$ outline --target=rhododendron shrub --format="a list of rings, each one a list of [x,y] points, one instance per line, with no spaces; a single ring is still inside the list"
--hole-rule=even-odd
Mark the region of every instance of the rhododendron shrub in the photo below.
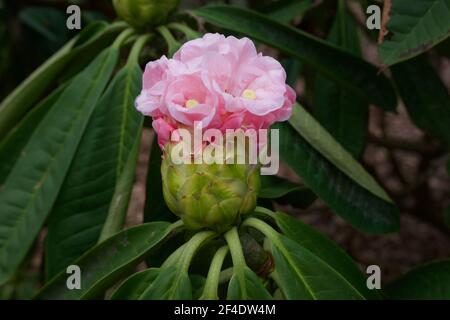
[[[209,300],[328,299],[450,299],[449,260],[430,262],[389,283],[382,262],[354,261],[342,248],[303,221],[305,212],[330,230],[335,230],[331,213],[339,216],[339,233],[351,229],[352,236],[379,235],[365,238],[378,242],[382,234],[398,232],[400,225],[399,206],[403,212],[420,212],[420,218],[446,234],[445,221],[450,220],[446,201],[432,205],[440,214],[429,218],[420,199],[427,196],[434,172],[442,175],[449,142],[449,94],[434,66],[446,66],[439,56],[445,51],[445,42],[428,56],[424,51],[448,37],[448,11],[443,0],[425,1],[415,7],[408,1],[394,0],[383,16],[388,18],[379,45],[374,42],[376,34],[358,31],[362,24],[352,21],[356,11],[366,12],[364,2],[352,2],[350,11],[345,1],[280,1],[242,2],[242,7],[220,4],[193,7],[192,1],[114,0],[104,16],[110,18],[113,7],[118,15],[114,22],[83,20],[83,29],[21,83],[0,103],[0,298],[71,299]],[[395,110],[400,99],[411,119],[421,130],[427,146],[403,141],[387,141],[389,135],[371,129],[367,140],[369,105],[377,118]],[[20,12],[20,20],[0,19],[0,39],[18,34],[25,28],[35,28],[36,33],[55,41],[51,20],[59,13],[39,5]],[[392,156],[392,170],[403,174],[403,167],[397,164],[397,150],[421,156],[417,179],[385,182],[372,162],[374,144],[379,144]],[[0,41],[2,95],[11,85],[2,78],[9,65],[14,79],[21,73],[13,53],[4,51],[3,43],[33,44],[32,50],[40,51],[33,41]],[[380,65],[375,65],[361,55],[374,50],[362,50],[362,45],[379,46]],[[20,9],[26,3],[1,2],[0,15]],[[82,5],[103,6],[109,2],[88,0]],[[19,27],[4,33],[3,22]],[[32,66],[36,57],[26,52],[27,58]]]

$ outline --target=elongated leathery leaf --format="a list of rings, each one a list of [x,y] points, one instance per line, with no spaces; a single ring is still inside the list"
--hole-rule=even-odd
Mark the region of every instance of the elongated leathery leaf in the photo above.
[[[264,175],[266,176],[261,176],[261,188],[258,197],[265,199],[272,199],[281,204],[287,203],[292,205],[298,208],[307,208],[317,198],[314,193],[303,185],[296,184],[282,178],[275,176]]]
[[[277,212],[272,215],[284,235],[297,242],[311,252],[319,257],[330,265],[345,278],[363,295],[368,299],[378,299],[379,297],[376,290],[369,290],[366,285],[366,278],[361,272],[355,262],[350,258],[346,252],[333,242],[312,228],[295,218],[281,212]]]
[[[166,238],[169,234],[176,226],[165,222],[155,222],[141,225],[125,230],[101,243],[95,246],[73,263],[81,268],[81,290],[68,290],[66,285],[67,277],[65,270],[61,271],[58,275],[45,285],[45,286],[37,296],[36,299],[86,299],[96,297],[113,284],[138,263],[157,245]]]
[[[138,300],[140,296],[147,288],[156,278],[159,274],[160,270],[159,268],[151,268],[134,274],[125,280],[120,286],[114,293],[111,298],[113,300]]]
[[[244,225],[253,227],[264,233],[270,241],[270,250],[273,255],[275,263],[274,279],[278,284],[284,295],[288,299],[365,299],[364,295],[345,277],[337,270],[334,268],[332,260],[324,260],[298,243],[285,236],[278,233],[268,225],[260,220],[253,218],[249,218],[244,223]]]
[[[439,138],[450,147],[450,96],[447,89],[441,80],[427,60],[425,56],[420,56],[396,65],[391,68],[392,73],[407,110],[412,119],[417,126],[427,131],[431,134]]]
[[[55,91],[40,103],[24,117],[20,123],[10,131],[6,138],[0,142],[0,184],[3,184],[20,155],[36,128],[47,113],[54,105],[66,86],[63,86]]]
[[[119,71],[98,103],[87,127],[55,204],[50,217],[46,245],[46,258],[47,276],[52,277],[97,242],[106,219],[113,197],[115,189],[142,125],[143,117],[135,110],[134,101],[140,90],[142,73],[136,58],[132,58],[123,69]],[[135,177],[132,171],[131,178]]]
[[[384,291],[387,294],[388,298],[406,300],[450,300],[450,260],[443,260],[434,262],[418,267],[407,273],[388,285]]]
[[[162,185],[161,167],[162,153],[157,141],[157,136],[153,140],[150,155],[146,184],[146,198],[144,212],[144,221],[148,222],[155,221],[175,221],[176,217],[169,209],[166,204],[163,196]]]
[[[314,115],[318,120],[333,136],[339,142],[355,157],[359,157],[364,146],[368,122],[368,104],[363,100],[337,85],[323,76],[317,75],[314,90]],[[345,0],[339,0],[339,9],[327,40],[356,56],[360,56],[360,47],[357,28],[351,17],[345,12]]]
[[[78,75],[64,91],[55,103],[55,107],[51,109],[36,129],[1,189],[0,197],[0,284],[4,283],[13,273],[28,251],[44,222],[55,201],[71,162],[94,108],[112,73],[118,59],[118,47],[115,46],[107,49],[90,64],[82,73]]]
[[[138,298],[141,300],[160,300],[189,299],[193,299],[193,287],[188,272],[191,261],[193,257],[204,243],[216,235],[213,231],[203,231],[197,233],[186,243],[175,251],[164,263],[161,267],[159,273],[155,279]]]
[[[89,63],[93,59],[104,46],[97,44],[104,41],[105,37],[109,32],[114,32],[123,27],[123,24],[113,24],[107,27],[105,22],[98,22],[87,27],[76,37],[69,42],[36,70],[10,94],[4,99],[0,105],[0,140],[34,104],[57,76],[59,76],[71,60],[79,57],[86,56]],[[81,65],[75,62],[69,69],[77,69]],[[80,64],[83,66],[87,64]]]
[[[249,10],[231,6],[217,5],[211,5],[197,9],[195,13],[209,22],[237,33],[242,34],[272,46],[310,65],[326,76],[365,101],[373,103],[387,110],[394,110],[396,106],[396,95],[389,81],[382,75],[377,75],[377,68],[361,59],[300,30],[281,24],[270,18]]]
[[[301,107],[297,105],[290,120],[290,124],[282,123],[276,124],[274,128],[280,128],[280,157],[302,178],[304,183],[318,196],[327,203],[333,211],[354,226],[368,233],[380,233],[393,232],[399,228],[399,218],[398,211],[386,193],[363,167],[318,124],[316,120]]]
[[[393,0],[389,16],[389,20],[386,27],[390,33],[390,38],[385,40],[379,48],[379,56],[386,65],[391,65],[417,55],[421,53],[447,38],[450,34],[450,2],[447,0],[426,0],[416,1],[413,3],[409,0]]]
[[[124,168],[118,178],[109,208],[105,223],[104,223],[102,231],[99,238],[99,242],[103,241],[114,234],[120,231],[124,224],[132,191],[135,178],[137,162],[139,157],[140,146],[142,130],[139,130],[138,132]],[[140,129],[143,129],[141,125]]]

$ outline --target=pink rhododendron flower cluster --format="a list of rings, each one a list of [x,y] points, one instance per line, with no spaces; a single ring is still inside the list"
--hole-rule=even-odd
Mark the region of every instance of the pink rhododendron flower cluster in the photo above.
[[[153,127],[158,135],[158,142],[162,148],[170,138],[171,132],[180,127],[192,127],[195,121],[199,121],[204,129],[215,128],[220,130],[245,128],[265,129],[275,122],[286,120],[290,117],[296,94],[293,89],[286,85],[286,74],[280,63],[274,58],[258,54],[252,41],[247,38],[238,39],[232,36],[226,37],[219,34],[206,34],[201,38],[187,42],[177,51],[172,59],[168,59],[164,56],[147,64],[143,78],[143,89],[136,101],[136,107],[140,112],[153,118]]]

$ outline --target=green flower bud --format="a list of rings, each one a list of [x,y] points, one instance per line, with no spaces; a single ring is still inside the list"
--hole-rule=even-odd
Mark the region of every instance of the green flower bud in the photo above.
[[[170,156],[170,146],[166,145],[161,167],[163,186],[163,195],[170,210],[182,219],[188,229],[201,229],[205,228],[223,232],[239,222],[241,216],[251,213],[255,208],[260,185],[259,167],[257,165],[239,164],[174,164]]]
[[[119,17],[120,17],[132,26],[139,28],[146,26],[152,26],[159,25],[165,22],[169,14],[175,9],[179,2],[179,0],[163,0],[165,1],[157,0],[113,0],[114,7]]]

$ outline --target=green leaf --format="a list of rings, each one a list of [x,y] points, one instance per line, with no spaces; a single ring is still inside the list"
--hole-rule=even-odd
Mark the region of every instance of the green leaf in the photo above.
[[[407,300],[450,300],[450,260],[444,260],[430,263],[412,270],[387,286],[384,291],[390,299]]]
[[[350,92],[338,86],[329,80],[319,75],[315,79],[313,107],[314,111],[314,115],[317,119],[335,138],[340,143],[355,157],[359,157],[364,147],[368,121],[368,104],[358,97],[356,97]],[[328,41],[359,57],[360,55],[360,47],[358,31],[356,26],[352,19],[345,11],[345,2],[339,1],[339,9],[328,37]]]
[[[272,245],[271,249],[276,265],[275,270],[276,278],[275,278],[287,299],[355,299],[359,300],[364,298],[360,292],[349,283],[329,265],[295,242],[286,237],[280,235],[276,243]]]
[[[123,282],[120,286],[114,293],[111,298],[111,300],[138,300],[142,294],[152,282],[156,279],[160,272],[160,268],[150,268],[132,275]]]
[[[54,105],[66,86],[63,85],[52,93],[28,113],[17,126],[12,129],[9,133],[0,143],[0,185],[4,183],[11,170],[22,152],[31,136],[38,125],[48,112]]]
[[[67,28],[62,28],[66,23],[66,17],[64,13],[60,10],[51,7],[47,7],[29,6],[20,11],[19,15],[19,19],[25,24],[32,29],[47,39],[54,42],[64,42],[69,33]]]
[[[290,122],[292,126],[286,123],[275,124],[274,128],[280,129],[280,158],[302,178],[304,183],[318,196],[329,205],[332,210],[355,227],[367,233],[376,234],[396,231],[399,226],[399,220],[398,211],[385,192],[357,161],[324,130],[301,106],[297,105],[294,109]]]
[[[175,226],[165,222],[156,222],[144,224],[130,228],[119,233],[92,248],[84,254],[72,264],[79,266],[81,270],[81,290],[68,290],[66,285],[67,277],[65,270],[61,271],[58,275],[45,285],[36,298],[39,299],[85,299],[94,298],[101,294],[143,259],[154,247],[160,243],[174,230]]]
[[[377,68],[361,59],[300,30],[279,23],[274,20],[255,12],[232,6],[216,5],[211,5],[194,10],[196,14],[209,22],[236,33],[242,34],[272,46],[310,65],[327,77],[346,89],[354,95],[367,102],[373,103],[391,112],[396,106],[396,98],[394,90],[388,80],[382,75],[377,75]]]
[[[70,41],[43,64],[37,69],[8,96],[3,101],[0,105],[0,137],[4,137],[9,131],[34,104],[51,84],[63,71],[68,72],[64,69],[69,62],[79,56],[85,56],[89,62],[93,59],[94,55],[98,53],[98,43],[105,35],[118,29],[118,25],[112,25],[106,29],[106,23],[96,23],[87,27],[76,37]],[[78,68],[80,64],[72,63]]]
[[[119,71],[96,106],[71,165],[51,213],[49,221],[46,245],[46,261],[47,275],[49,279],[97,242],[112,204],[114,194],[119,186],[127,160],[139,135],[143,120],[142,115],[135,110],[134,101],[140,90],[142,73],[137,61],[132,61]],[[129,188],[134,176],[134,169],[125,178]],[[135,166],[136,158],[131,160],[129,171]],[[123,214],[128,202],[124,200],[125,207],[119,208]]]
[[[247,266],[238,232],[236,226],[225,233],[225,237],[232,257],[233,267],[233,273],[228,286],[227,297],[228,300],[268,300],[272,298],[264,286],[261,279]]]
[[[282,65],[286,72],[286,83],[290,85],[291,87],[295,88],[297,80],[298,80],[300,73],[302,69],[302,63],[298,60],[290,58],[281,61]]]
[[[394,0],[390,12],[390,17],[386,27],[391,34],[390,38],[384,41],[379,48],[379,54],[382,61],[387,65],[391,65],[410,58],[424,52],[445,39],[450,35],[450,29],[449,25],[450,17],[450,4],[448,0],[428,0],[416,1],[412,6],[410,0]]]
[[[278,226],[284,235],[298,243],[328,264],[338,273],[356,288],[362,295],[368,299],[378,299],[379,297],[375,290],[369,290],[366,285],[366,279],[350,256],[336,244],[309,226],[299,220],[281,212],[276,212],[273,216]]]
[[[188,300],[192,299],[192,285],[188,273],[178,266],[170,266],[165,268],[162,268],[156,279],[151,284],[138,298],[140,300]]]
[[[112,47],[107,49],[100,55],[81,73],[74,80],[64,91],[36,129],[0,190],[0,256],[0,285],[8,280],[27,253],[43,224],[55,201],[93,110],[112,73],[118,59],[118,48]]]
[[[146,197],[144,211],[144,222],[159,221],[175,221],[177,218],[170,210],[167,206],[163,197],[161,169],[162,153],[157,141],[156,135],[153,140],[151,149],[146,182]]]
[[[270,242],[270,250],[273,256],[275,264],[275,270],[273,276],[278,285],[287,299],[315,299],[319,300],[324,299],[365,299],[364,295],[337,270],[335,269],[333,260],[325,260],[316,255],[305,247],[285,236],[278,233],[268,225],[260,220],[253,218],[249,218],[244,223],[244,225],[253,227],[265,234]]]
[[[278,1],[271,4],[262,10],[263,12],[268,15],[275,20],[284,23],[289,23],[293,19],[298,16],[304,14],[311,6],[311,0],[281,0],[283,1]]]
[[[450,147],[450,96],[444,84],[423,55],[392,67],[391,70],[399,91],[409,114],[416,125],[433,135],[441,139]]]
[[[285,179],[275,176],[264,175],[260,177],[261,179],[261,188],[259,192],[259,197],[265,199],[272,199],[280,203],[288,203],[296,207],[301,208],[305,208],[309,207],[316,198],[315,194],[310,190],[304,186],[297,184],[291,182]]]
[[[141,138],[142,130],[140,130],[138,132],[124,168],[117,180],[108,213],[99,238],[99,242],[103,241],[121,230],[124,224],[133,187],[135,180],[136,168],[139,156]],[[142,122],[140,128],[142,129]]]
[[[222,269],[223,263],[228,253],[228,247],[225,245],[218,249],[214,255],[211,262],[206,280],[199,300],[218,300],[219,298],[218,294],[218,290],[220,279],[220,273]]]
[[[275,199],[296,191],[300,191],[304,189],[301,185],[291,182],[285,179],[281,178],[277,176],[267,175],[263,175],[260,177],[261,181],[261,188],[258,196],[262,198]]]
[[[235,271],[229,283],[227,294],[227,300],[271,300],[272,298],[267,290],[264,286],[261,279],[248,267],[245,267],[240,270]]]
[[[193,257],[197,252],[199,248],[211,238],[216,236],[215,232],[207,231],[202,231],[193,235],[189,241],[177,249],[164,263],[161,267],[160,272],[157,277],[143,293],[139,298],[141,300],[166,300],[193,299],[193,287],[188,272]]]

